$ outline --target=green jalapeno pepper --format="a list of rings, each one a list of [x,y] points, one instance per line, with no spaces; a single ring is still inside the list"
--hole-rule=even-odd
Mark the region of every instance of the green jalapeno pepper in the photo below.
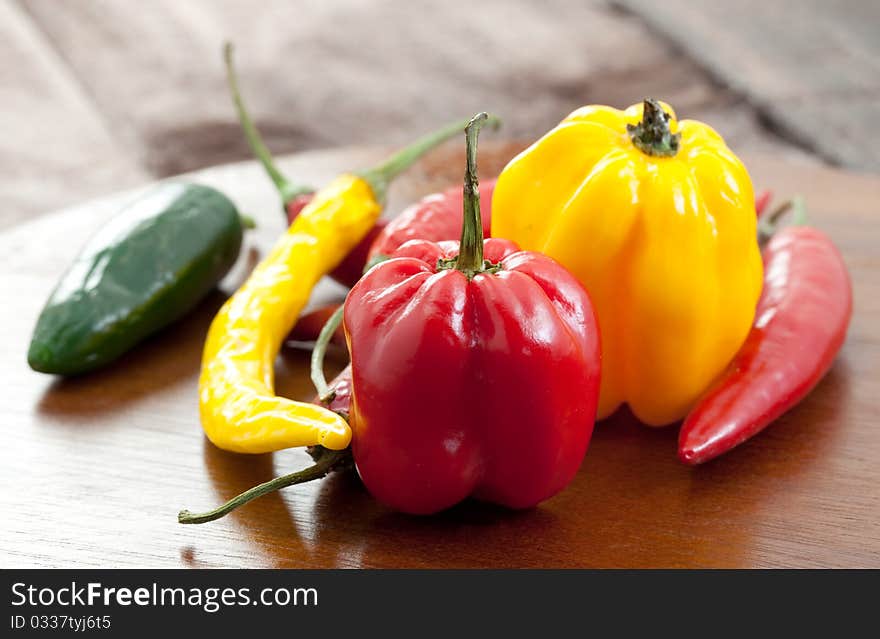
[[[63,375],[75,375],[93,370],[112,362],[145,338],[185,315],[209,292],[230,269],[239,254],[244,228],[253,223],[241,216],[232,202],[220,192],[207,186],[178,182],[161,184],[125,208],[89,241],[56,286],[37,321],[28,353],[28,363],[35,371]]]

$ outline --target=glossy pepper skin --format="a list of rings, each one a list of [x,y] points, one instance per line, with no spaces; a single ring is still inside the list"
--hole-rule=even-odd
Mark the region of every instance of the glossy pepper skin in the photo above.
[[[381,166],[361,173],[341,175],[316,194],[253,272],[245,283],[223,306],[212,323],[204,347],[199,389],[201,423],[207,436],[219,448],[240,453],[264,453],[291,447],[320,445],[331,450],[344,449],[350,441],[351,431],[346,421],[337,414],[309,403],[294,401],[274,395],[274,361],[283,340],[307,302],[312,289],[320,278],[339,263],[363,238],[380,215],[385,192],[390,181],[428,151],[461,131],[465,123],[458,121],[424,137],[394,155]]]
[[[407,513],[426,514],[446,509],[469,496],[514,508],[531,507],[562,489],[577,472],[592,432],[600,373],[599,338],[590,299],[580,283],[557,263],[541,254],[520,251],[511,241],[481,238],[478,205],[466,209],[462,243],[412,240],[396,251],[392,258],[371,268],[351,291],[345,303],[344,324],[351,357],[351,422],[354,431],[352,450],[359,475],[372,495],[390,507]],[[469,126],[467,201],[478,202],[475,176],[474,133]]]
[[[805,226],[792,226],[777,232],[764,249],[765,282],[754,325],[745,343],[726,371],[713,385],[688,416],[681,428],[679,439],[679,457],[685,464],[699,464],[719,456],[755,435],[803,399],[827,373],[844,341],[852,312],[852,293],[849,275],[841,255],[830,239],[819,230]]]
[[[598,413],[603,419],[625,402],[643,423],[658,426],[680,420],[740,348],[751,326],[762,283],[762,265],[756,237],[755,199],[746,169],[711,127],[693,120],[676,121],[671,109],[651,99],[622,111],[600,105],[578,109],[508,164],[498,179],[493,198],[493,236],[511,239],[524,249],[544,252],[566,266],[585,286],[594,302],[602,333],[603,371]]]
[[[346,448],[351,436],[349,426],[339,415],[321,407],[276,396],[274,392],[274,360],[283,338],[308,300],[312,287],[370,230],[382,209],[367,182],[353,175],[343,175],[323,189],[301,213],[243,285],[223,306],[211,324],[204,348],[199,389],[201,423],[208,438],[221,449],[243,453],[264,453],[290,447],[320,444],[329,449]]]
[[[179,182],[166,182],[151,190],[128,205],[110,220],[86,245],[59,281],[37,321],[28,353],[28,362],[32,369],[49,374],[74,375],[89,372],[111,363],[146,338],[185,315],[209,293],[230,269],[239,254],[245,225],[253,222],[243,218],[225,195],[208,186]]]

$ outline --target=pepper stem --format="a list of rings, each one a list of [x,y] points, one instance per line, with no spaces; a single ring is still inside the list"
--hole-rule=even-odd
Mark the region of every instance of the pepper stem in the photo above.
[[[390,182],[398,175],[411,166],[426,153],[445,141],[458,134],[469,124],[470,120],[460,120],[451,123],[439,129],[420,138],[409,146],[397,152],[379,166],[358,173],[359,177],[368,182],[378,202],[384,202]],[[500,119],[495,116],[487,116],[487,122],[496,128],[500,125]]]
[[[657,100],[650,98],[646,98],[643,103],[643,114],[641,122],[636,125],[627,124],[626,128],[635,146],[640,150],[648,155],[659,157],[673,157],[678,151],[681,137],[680,133],[671,133],[669,123],[670,117]]]
[[[322,453],[316,456],[314,464],[302,470],[286,475],[278,477],[254,487],[238,495],[216,509],[204,513],[194,514],[185,509],[178,513],[178,522],[182,524],[198,524],[213,521],[222,517],[241,506],[259,497],[286,487],[322,478],[335,469],[349,462],[351,455],[350,449],[337,450],[322,449]]]
[[[798,195],[784,202],[758,222],[758,236],[759,244],[763,245],[772,238],[775,233],[779,230],[781,220],[790,211],[792,215],[790,225],[795,226],[807,225],[808,221],[808,217],[806,213],[806,205],[803,196]]]
[[[493,264],[483,258],[484,241],[480,207],[480,198],[477,165],[477,146],[480,128],[493,118],[484,112],[478,114],[471,119],[465,128],[466,144],[466,167],[463,190],[463,208],[462,229],[459,246],[459,254],[455,257],[438,260],[437,269],[455,269],[466,274],[469,280],[479,273],[494,273],[501,269],[500,264]]]
[[[343,318],[344,308],[344,303],[334,312],[323,326],[315,343],[312,353],[310,375],[321,402],[328,403],[333,399],[334,393],[329,387],[324,372],[323,367],[326,351],[332,336],[339,326]]]
[[[270,152],[264,143],[263,139],[252,120],[241,96],[233,60],[233,52],[234,48],[231,42],[226,42],[223,49],[228,87],[236,109],[239,121],[251,150],[260,162],[276,187],[285,205],[297,196],[311,193],[315,190],[308,186],[293,184],[279,171]]]
[[[470,278],[483,267],[483,233],[480,206],[480,196],[477,169],[477,146],[480,129],[488,119],[487,113],[483,112],[473,117],[465,128],[466,146],[466,169],[464,177],[463,196],[463,219],[459,254],[454,268],[467,274]]]
[[[243,228],[247,230],[256,228],[256,223],[255,219],[251,216],[243,213],[239,213],[240,222]]]

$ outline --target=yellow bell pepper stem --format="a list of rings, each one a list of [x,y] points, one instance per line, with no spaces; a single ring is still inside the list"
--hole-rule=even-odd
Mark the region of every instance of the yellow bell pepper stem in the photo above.
[[[646,98],[643,103],[643,112],[642,119],[638,124],[627,123],[626,129],[630,136],[634,146],[647,155],[659,157],[673,157],[678,151],[681,137],[681,133],[673,133],[670,129],[670,117],[656,99]]]
[[[312,289],[321,277],[335,267],[373,226],[380,213],[389,182],[429,150],[463,130],[468,121],[462,119],[418,140],[375,169],[340,176],[316,194],[242,286],[221,308],[210,327],[204,349],[199,387],[200,417],[206,436],[221,449],[243,453],[264,453],[291,447],[321,445],[329,449],[342,449],[349,445],[351,430],[343,417],[320,406],[276,396],[274,392],[274,361],[283,339],[307,302]]]

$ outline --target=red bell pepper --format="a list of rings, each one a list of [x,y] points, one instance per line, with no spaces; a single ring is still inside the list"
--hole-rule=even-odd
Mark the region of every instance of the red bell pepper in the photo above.
[[[688,415],[680,431],[678,455],[685,464],[700,464],[721,455],[758,433],[804,398],[828,371],[844,341],[852,312],[852,294],[850,278],[840,253],[826,235],[814,228],[796,225],[788,227],[774,234],[763,251],[765,279],[753,326],[744,344],[725,372]]]
[[[226,43],[224,50],[228,86],[246,139],[253,153],[261,163],[278,191],[282,201],[287,223],[290,224],[310,201],[314,193],[314,188],[293,183],[284,176],[277,167],[257,128],[250,117],[240,93],[232,58],[232,44]],[[340,284],[351,287],[362,275],[371,245],[388,222],[380,218],[374,227],[329,275]]]
[[[445,509],[469,496],[515,508],[530,507],[560,491],[575,476],[588,445],[595,417],[600,373],[598,328],[591,303],[582,285],[561,266],[542,254],[520,251],[509,240],[483,239],[476,174],[476,138],[485,114],[479,114],[467,128],[468,153],[464,195],[464,220],[460,243],[416,240],[406,243],[386,261],[372,268],[354,287],[345,302],[344,323],[352,361],[352,449],[357,469],[367,489],[379,500],[403,512],[426,514]]]

